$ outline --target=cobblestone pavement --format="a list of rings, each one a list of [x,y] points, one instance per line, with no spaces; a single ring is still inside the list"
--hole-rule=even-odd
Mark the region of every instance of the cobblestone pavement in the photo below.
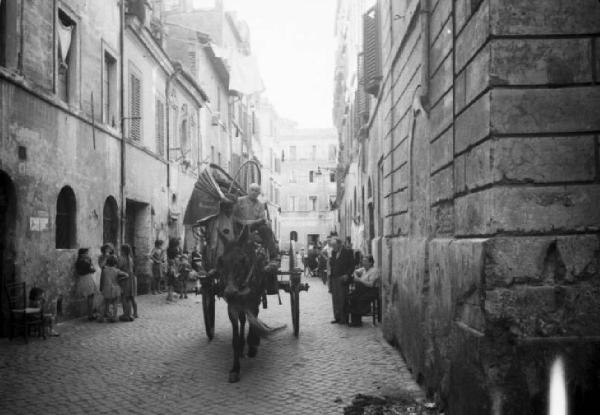
[[[310,291],[301,293],[300,336],[298,340],[292,335],[289,297],[282,291],[283,305],[278,305],[276,296],[270,296],[268,310],[261,310],[261,318],[269,325],[287,324],[288,328],[263,341],[256,358],[242,360],[241,383],[227,384],[231,360],[231,334],[224,301],[217,302],[216,338],[210,343],[204,333],[200,295],[168,305],[163,295],[138,297],[140,318],[132,323],[101,323],[78,320],[59,325],[60,337],[44,340],[35,338],[26,345],[21,338],[11,341],[0,339],[0,414],[55,414],[112,413],[157,414],[181,413],[198,414],[339,414],[356,393],[396,392],[402,389],[420,397],[420,392],[397,352],[382,339],[378,329],[367,323],[361,329],[330,324],[331,304],[326,289],[319,280],[312,278]]]

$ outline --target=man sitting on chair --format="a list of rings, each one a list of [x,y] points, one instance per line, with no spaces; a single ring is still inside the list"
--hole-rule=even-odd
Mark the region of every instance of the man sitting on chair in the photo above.
[[[369,255],[362,258],[362,268],[357,269],[353,274],[353,281],[355,285],[355,290],[350,294],[349,301],[349,305],[351,317],[351,321],[350,325],[357,327],[362,325],[361,317],[370,311],[370,303],[379,296],[379,288],[380,274],[378,269],[374,267],[374,261],[373,256]]]

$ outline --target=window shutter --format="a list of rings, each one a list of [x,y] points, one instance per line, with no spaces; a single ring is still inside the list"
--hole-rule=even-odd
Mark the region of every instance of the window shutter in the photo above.
[[[130,139],[137,141],[141,141],[141,83],[140,79],[133,74],[130,74]]]
[[[364,53],[360,53],[357,57],[357,75],[358,81],[357,98],[358,110],[359,116],[361,120],[361,124],[368,122],[369,112],[369,102],[367,94],[365,90],[364,63]]]
[[[156,135],[156,139],[157,153],[162,156],[164,156],[165,150],[165,120],[164,105],[161,101],[157,99],[156,102],[156,118],[155,123]]]
[[[194,50],[189,50],[188,53],[188,61],[189,69],[192,75],[195,77],[197,76],[196,70],[197,66],[197,58],[196,51]]]
[[[378,95],[380,83],[382,79],[381,56],[379,33],[378,15],[376,5],[363,15],[363,30],[364,64],[364,87],[366,92],[375,96]]]

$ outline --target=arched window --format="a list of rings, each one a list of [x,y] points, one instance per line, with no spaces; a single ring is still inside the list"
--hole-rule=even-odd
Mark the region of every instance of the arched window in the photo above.
[[[56,229],[56,236],[55,241],[56,249],[71,249],[76,248],[76,202],[75,195],[71,187],[65,185],[61,190],[58,196],[56,211],[56,219],[55,223]]]
[[[296,231],[291,231],[290,234],[290,240],[295,241],[297,242],[298,240],[298,235]]]
[[[117,244],[119,228],[119,221],[118,208],[116,200],[111,196],[106,198],[103,209],[103,244],[110,243],[116,246]]]

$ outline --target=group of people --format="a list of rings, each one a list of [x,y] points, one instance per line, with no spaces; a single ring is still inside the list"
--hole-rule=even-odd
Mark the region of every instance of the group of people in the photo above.
[[[174,301],[174,293],[176,288],[180,299],[187,298],[187,283],[191,281],[195,283],[195,290],[197,296],[199,288],[199,278],[206,273],[203,264],[203,257],[197,244],[190,255],[186,252],[182,252],[179,238],[171,238],[166,250],[163,249],[164,242],[159,239],[155,241],[154,247],[150,255],[150,259],[152,263],[152,269],[151,292],[154,295],[163,293],[163,286],[167,292],[166,300],[170,302]]]
[[[353,250],[342,242],[337,236],[332,236],[329,242],[329,281],[332,298],[334,319],[330,323],[335,324],[348,324],[354,327],[362,326],[362,316],[369,313],[371,302],[379,296],[380,272],[375,266],[373,256],[356,255]],[[346,320],[350,314],[350,321]]]
[[[98,266],[101,271],[99,290],[93,278],[96,271],[88,248],[79,248],[74,270],[78,276],[77,287],[78,294],[86,299],[88,320],[108,321],[113,322],[117,320],[118,310],[118,303],[121,302],[123,313],[118,317],[119,321],[132,321],[139,317],[136,299],[137,293],[137,278],[134,271],[134,261],[131,248],[128,244],[124,244],[120,247],[119,256],[115,255],[115,247],[110,243],[106,243],[101,248],[101,253],[98,259]],[[96,293],[102,294],[103,300],[103,309],[101,313],[95,314],[94,301]]]

